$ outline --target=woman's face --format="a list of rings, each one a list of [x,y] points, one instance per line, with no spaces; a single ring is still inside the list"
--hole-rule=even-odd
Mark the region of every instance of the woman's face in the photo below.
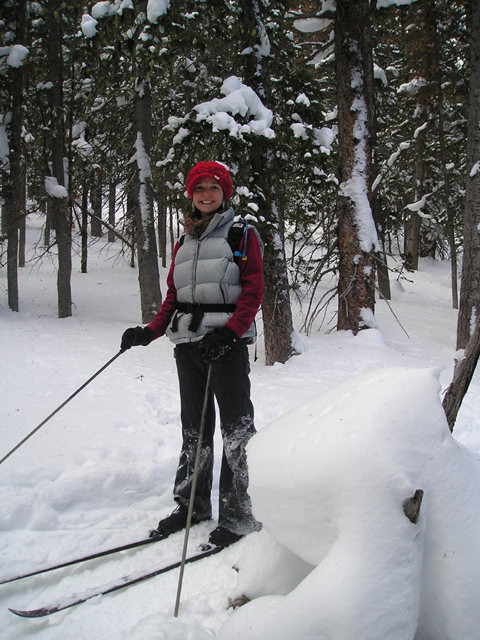
[[[206,178],[200,181],[195,187],[193,193],[193,202],[195,206],[201,213],[203,218],[217,210],[223,204],[223,191],[219,183],[213,179]]]

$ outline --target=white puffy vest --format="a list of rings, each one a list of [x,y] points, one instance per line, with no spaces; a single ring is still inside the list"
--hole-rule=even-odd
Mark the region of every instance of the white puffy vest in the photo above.
[[[200,238],[185,234],[183,243],[176,254],[173,277],[179,303],[218,305],[235,305],[242,290],[239,277],[239,269],[233,258],[232,251],[228,242],[228,232],[233,223],[234,217],[233,209],[229,208],[225,213],[216,214]],[[179,343],[199,340],[207,333],[216,327],[225,325],[233,312],[221,311],[206,311],[195,333],[189,330],[193,314],[177,309],[167,330],[168,337],[175,343]],[[253,325],[242,338],[252,338],[254,334]]]

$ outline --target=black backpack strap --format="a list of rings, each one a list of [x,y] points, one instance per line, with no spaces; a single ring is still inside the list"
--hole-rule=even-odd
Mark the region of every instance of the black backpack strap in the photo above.
[[[248,222],[243,218],[233,223],[228,232],[227,240],[230,246],[236,262],[238,263],[238,259],[246,260],[246,250],[248,234]],[[239,250],[241,240],[245,234],[245,239],[242,254]]]

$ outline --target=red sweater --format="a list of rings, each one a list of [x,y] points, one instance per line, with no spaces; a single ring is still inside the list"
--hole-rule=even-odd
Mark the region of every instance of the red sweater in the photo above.
[[[247,241],[246,260],[239,259],[240,283],[243,290],[237,301],[235,310],[232,316],[225,325],[231,329],[240,337],[249,329],[261,304],[263,295],[263,268],[262,257],[259,243],[255,233],[250,232]],[[180,244],[177,242],[174,249],[172,260],[167,278],[167,293],[155,318],[147,326],[152,329],[156,338],[163,336],[176,309],[177,301],[177,294],[173,277],[176,255]],[[244,238],[242,239],[239,250],[243,251]]]

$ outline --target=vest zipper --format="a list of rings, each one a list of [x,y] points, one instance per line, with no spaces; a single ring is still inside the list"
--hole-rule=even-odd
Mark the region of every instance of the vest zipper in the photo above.
[[[200,242],[200,238],[197,238],[193,260],[192,269],[192,303],[195,303],[196,285],[196,273],[198,262]]]

